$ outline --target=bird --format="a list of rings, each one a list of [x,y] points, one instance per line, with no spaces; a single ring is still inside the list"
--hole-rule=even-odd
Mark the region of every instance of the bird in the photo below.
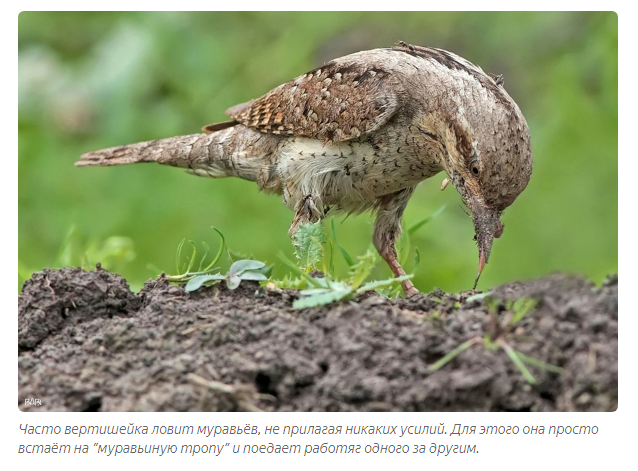
[[[85,153],[75,166],[105,166],[149,162],[183,168],[195,175],[214,178],[235,177],[255,182],[261,191],[281,195],[284,202],[295,214],[288,233],[292,237],[302,225],[321,221],[329,213],[357,214],[370,211],[376,214],[372,238],[374,246],[397,278],[407,275],[398,260],[396,242],[401,233],[401,222],[404,211],[418,184],[442,172],[446,174],[442,190],[451,182],[471,214],[479,254],[478,267],[473,290],[490,256],[494,240],[503,234],[502,214],[528,185],[532,171],[532,153],[529,127],[520,109],[505,89],[502,75],[491,75],[462,57],[443,49],[412,45],[402,41],[390,47],[362,51],[334,59],[273,89],[260,97],[229,108],[226,112],[229,120],[205,126],[202,132],[121,146]],[[409,278],[401,282],[406,298],[420,293]]]

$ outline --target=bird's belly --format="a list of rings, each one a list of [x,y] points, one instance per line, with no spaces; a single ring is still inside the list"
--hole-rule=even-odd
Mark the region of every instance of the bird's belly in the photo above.
[[[325,146],[318,140],[305,138],[294,138],[283,145],[280,150],[277,165],[279,176],[282,183],[284,200],[290,208],[294,208],[299,201],[309,195],[320,198],[320,203],[326,206],[334,206],[349,212],[362,212],[374,206],[378,198],[414,185],[440,171],[437,165],[428,165],[410,153],[406,147],[402,153],[388,147],[382,148],[373,145],[366,140],[342,142]]]

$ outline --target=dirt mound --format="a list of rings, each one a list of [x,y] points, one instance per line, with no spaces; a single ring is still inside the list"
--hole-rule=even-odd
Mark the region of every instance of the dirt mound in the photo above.
[[[245,282],[233,292],[220,285],[189,293],[163,279],[149,281],[138,295],[132,294],[123,278],[103,270],[62,269],[36,273],[19,294],[19,407],[24,410],[73,411],[226,411],[243,410],[310,411],[611,411],[617,408],[618,299],[617,276],[598,287],[578,278],[557,275],[533,281],[512,283],[496,288],[494,298],[514,300],[524,296],[540,300],[534,309],[509,332],[501,333],[497,326],[506,325],[512,309],[490,307],[499,319],[496,324],[485,300],[466,301],[470,292],[452,296],[439,290],[408,300],[390,300],[371,294],[356,303],[298,311],[291,308],[296,292],[267,293],[254,282]],[[490,333],[499,335],[513,348],[530,357],[565,369],[560,374],[529,365],[537,384],[529,384],[503,349],[488,349],[479,341],[434,373],[427,368],[467,340]],[[41,406],[24,404],[30,398],[41,399]]]

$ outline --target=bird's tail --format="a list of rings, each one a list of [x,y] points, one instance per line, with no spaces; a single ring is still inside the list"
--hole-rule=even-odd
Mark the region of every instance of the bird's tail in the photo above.
[[[210,161],[210,152],[215,143],[216,134],[206,134],[202,133],[144,142],[104,149],[83,154],[75,164],[77,166],[107,166],[128,164],[144,162],[153,162],[180,167],[191,168],[198,162],[203,161],[207,156]]]
[[[108,166],[147,162],[155,162],[161,164],[185,168],[195,175],[218,178],[233,176],[252,181],[257,181],[264,190],[277,191],[278,183],[272,177],[272,161],[278,141],[275,137],[266,135],[240,126],[223,128],[214,132],[180,136],[105,149],[83,154],[79,161],[75,162],[75,166]]]

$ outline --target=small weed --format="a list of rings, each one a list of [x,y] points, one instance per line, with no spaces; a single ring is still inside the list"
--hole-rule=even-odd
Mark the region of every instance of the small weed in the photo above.
[[[120,269],[125,265],[133,260],[136,255],[133,242],[129,237],[113,236],[109,237],[104,240],[96,239],[85,240],[74,224],[68,231],[55,259],[49,266],[52,268],[79,267],[85,270],[93,270],[98,262],[107,270],[113,270]],[[18,260],[18,267],[19,287],[37,271]]]
[[[201,242],[205,249],[204,255],[201,257],[197,271],[192,271],[197,257],[197,247],[192,241],[188,241],[192,247],[192,252],[180,269],[180,265],[182,258],[182,250],[185,243],[185,239],[178,244],[176,255],[176,269],[183,274],[166,276],[170,282],[186,283],[185,291],[189,292],[199,289],[202,285],[225,281],[228,289],[236,289],[240,284],[242,280],[259,281],[266,281],[270,275],[272,267],[267,267],[264,262],[253,260],[239,260],[233,263],[226,274],[221,274],[218,267],[214,267],[221,257],[226,246],[225,239],[222,232],[213,227],[220,237],[220,243],[215,257],[206,265],[206,259],[209,253],[209,247],[205,242]]]
[[[317,269],[323,258],[324,250],[323,246],[326,240],[322,225],[319,221],[315,223],[307,224],[301,226],[294,236],[293,242],[295,250],[295,254],[298,263],[301,268],[307,271],[311,271]]]
[[[363,293],[369,291],[374,291],[384,288],[393,287],[410,278],[412,275],[377,281],[365,282],[376,262],[376,258],[373,252],[369,251],[363,256],[358,257],[358,262],[351,266],[350,274],[347,279],[342,281],[334,280],[327,274],[322,278],[313,278],[281,254],[282,261],[300,276],[295,281],[296,286],[300,291],[301,298],[293,302],[293,307],[299,309],[324,305],[339,301],[351,300]],[[283,287],[281,283],[275,282],[276,286]]]
[[[536,307],[538,303],[537,299],[523,297],[515,301],[507,301],[504,308],[513,314],[509,321],[503,325],[499,322],[497,312],[503,304],[492,297],[490,292],[469,297],[467,301],[485,300],[489,310],[491,319],[491,330],[482,337],[475,337],[465,342],[447,354],[428,368],[432,372],[437,371],[461,353],[476,344],[483,343],[484,347],[489,350],[503,349],[505,352],[527,381],[531,384],[536,384],[536,380],[527,368],[526,364],[557,373],[562,373],[563,369],[558,367],[527,356],[513,349],[506,341],[506,337],[519,322]]]
[[[264,262],[252,260],[239,260],[232,264],[227,274],[223,275],[221,273],[211,274],[206,274],[198,275],[190,279],[187,283],[185,289],[188,292],[196,290],[206,283],[211,282],[215,282],[225,280],[228,289],[232,290],[237,288],[243,280],[256,281],[265,281],[269,278],[261,270],[267,267]]]
[[[352,267],[355,263],[355,262],[350,255],[342,245],[338,241],[335,223],[334,217],[331,220],[332,239],[333,238],[335,244],[339,250],[349,267]]]
[[[202,244],[205,248],[205,252],[201,259],[197,270],[192,272],[197,255],[197,247],[193,241],[188,241],[192,248],[192,253],[182,265],[182,251],[186,241],[185,238],[179,243],[176,252],[176,258],[175,262],[176,268],[176,272],[182,274],[166,276],[168,280],[174,282],[186,282],[197,276],[211,274],[219,268],[213,266],[218,262],[222,255],[225,247],[225,239],[222,232],[213,226],[212,228],[220,237],[220,243],[216,254],[210,263],[204,266],[205,262],[210,250],[208,245],[204,241]]]

